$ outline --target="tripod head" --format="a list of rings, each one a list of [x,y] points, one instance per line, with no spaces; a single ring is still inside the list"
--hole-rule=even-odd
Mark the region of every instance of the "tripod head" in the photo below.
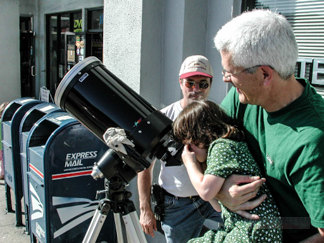
[[[113,212],[116,213],[126,214],[130,212],[135,210],[133,203],[129,200],[132,195],[131,192],[126,190],[129,182],[137,175],[136,170],[134,167],[138,166],[138,163],[133,163],[133,160],[127,157],[123,157],[117,152],[111,149],[108,149],[98,162],[94,166],[92,173],[92,177],[95,179],[100,178],[105,178],[105,191],[98,191],[97,196],[100,194],[105,193],[105,199],[103,199],[110,207]]]
[[[125,189],[129,185],[124,182],[118,177],[115,177],[110,180],[111,181],[105,180],[106,188],[106,198],[110,205],[111,209],[114,213],[118,213],[122,215],[125,215],[135,211],[136,210],[134,204],[130,199],[132,195],[133,194]]]

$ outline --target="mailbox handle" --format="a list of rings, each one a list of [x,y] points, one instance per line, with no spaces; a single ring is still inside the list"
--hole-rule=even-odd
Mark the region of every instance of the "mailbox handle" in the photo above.
[[[27,172],[28,176],[31,177],[32,177],[32,178],[39,186],[44,187],[44,183],[36,177],[33,173],[29,172]]]
[[[32,77],[36,76],[35,71],[35,66],[31,66],[31,76],[34,76]]]

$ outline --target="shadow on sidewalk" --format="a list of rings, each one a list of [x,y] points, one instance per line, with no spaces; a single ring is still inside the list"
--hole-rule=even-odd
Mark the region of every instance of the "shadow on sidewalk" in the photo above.
[[[25,227],[23,226],[16,227],[15,224],[16,220],[14,211],[13,213],[8,213],[6,207],[7,207],[6,203],[5,192],[5,184],[4,180],[0,180],[0,243],[26,243],[31,242],[30,240],[30,236],[25,233]],[[15,202],[15,199],[13,195],[15,193],[11,192],[12,198],[12,203],[14,206]],[[24,220],[23,218],[23,222],[24,224]]]

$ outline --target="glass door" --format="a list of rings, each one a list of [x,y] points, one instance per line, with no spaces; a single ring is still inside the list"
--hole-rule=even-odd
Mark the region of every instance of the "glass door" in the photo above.
[[[32,23],[34,18],[30,17],[20,17],[20,51],[21,81],[21,97],[35,97],[35,71],[34,38],[33,25]]]
[[[47,64],[47,88],[50,89],[51,94],[54,95],[57,87],[64,76],[77,62],[83,60],[85,51],[84,52],[85,44],[84,35],[82,31],[82,16],[81,12],[76,12],[72,13],[67,13],[51,15],[47,16]]]
[[[58,28],[59,30],[58,16],[49,16],[47,19],[47,26],[48,24],[47,33],[48,37],[47,40],[48,40],[47,47],[48,45],[47,52],[47,74],[46,72],[47,80],[47,88],[51,91],[52,95],[54,94],[55,90],[55,86],[58,82],[58,66],[57,64],[59,56],[60,58],[60,54],[58,51],[57,47],[59,42],[58,39]]]

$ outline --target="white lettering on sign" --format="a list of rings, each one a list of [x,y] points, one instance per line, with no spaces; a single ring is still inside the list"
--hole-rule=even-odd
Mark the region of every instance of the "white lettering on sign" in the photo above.
[[[313,84],[324,85],[324,78],[322,78],[320,77],[324,75],[324,58],[299,58],[297,62],[300,63],[300,70],[298,76],[298,77],[303,78],[307,78],[305,77],[306,71],[306,64],[312,64],[311,77],[312,77],[311,80],[308,80]]]
[[[70,153],[66,154],[66,158],[65,167],[72,167],[79,166],[83,166],[83,165],[82,161],[85,159],[93,159],[97,157],[97,155],[98,151],[88,151],[86,152]]]

